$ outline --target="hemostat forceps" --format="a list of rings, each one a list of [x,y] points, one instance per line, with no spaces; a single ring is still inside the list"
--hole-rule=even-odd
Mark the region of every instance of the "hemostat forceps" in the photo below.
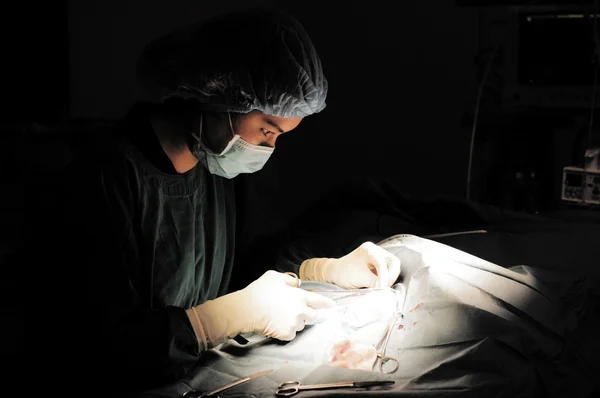
[[[327,383],[323,384],[305,385],[297,381],[289,381],[280,383],[276,392],[276,396],[283,396],[287,397],[292,396],[304,390],[319,390],[324,389],[347,388],[362,388],[374,386],[380,386],[393,384],[396,382],[392,380],[386,380],[382,381],[367,381],[347,382]]]
[[[385,331],[381,339],[376,346],[377,354],[377,358],[373,366],[374,368],[378,366],[380,372],[384,374],[393,374],[398,370],[399,366],[399,362],[395,357],[386,356],[386,351],[388,342],[390,337],[392,333],[397,319],[399,315],[395,314],[390,318],[390,322]],[[384,370],[384,365],[388,363],[388,362],[392,362],[393,364],[392,368],[388,370]]]

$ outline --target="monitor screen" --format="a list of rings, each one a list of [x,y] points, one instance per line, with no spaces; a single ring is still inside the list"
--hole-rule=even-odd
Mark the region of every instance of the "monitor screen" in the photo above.
[[[594,70],[597,66],[594,57],[594,18],[592,14],[576,13],[563,13],[557,14],[520,14],[519,21],[518,79],[519,85],[530,86],[574,86],[591,85],[594,81]]]
[[[582,187],[584,182],[583,179],[583,175],[581,174],[567,174],[564,182],[566,186],[575,187]]]

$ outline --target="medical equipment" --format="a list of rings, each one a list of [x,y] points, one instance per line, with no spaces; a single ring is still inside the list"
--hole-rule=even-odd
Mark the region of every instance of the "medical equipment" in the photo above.
[[[600,171],[593,171],[572,167],[565,167],[563,170],[562,197],[563,201],[581,205],[600,205]]]
[[[476,234],[483,233],[487,233],[487,230],[480,229],[480,230],[461,231],[457,232],[441,233],[437,234],[425,235],[424,238],[429,239],[436,239],[449,237],[461,235]]]
[[[185,393],[180,397],[184,398],[199,398],[210,397],[243,383],[256,378],[260,377],[269,373],[273,371],[273,369],[269,369],[236,380],[223,386],[209,392],[203,393],[199,391],[193,390],[189,391]]]
[[[503,77],[502,99],[505,106],[511,108],[533,107],[551,109],[585,109],[593,105],[596,109],[600,106],[599,102],[593,100],[594,93],[591,89],[594,84],[596,64],[595,35],[596,13],[592,4],[585,5],[533,5],[529,7],[510,7],[505,17],[504,32],[504,43],[502,57],[505,61],[500,72]]]
[[[377,358],[373,366],[374,370],[378,366],[379,371],[384,374],[393,374],[398,370],[399,366],[399,362],[395,357],[386,356],[386,351],[388,342],[393,331],[397,319],[402,315],[398,314],[391,318],[388,327],[385,332],[380,341],[376,346],[377,352]],[[389,369],[383,369],[387,363],[392,363],[392,367]]]
[[[562,200],[568,202],[584,205],[600,205],[600,148],[586,150],[585,157],[585,164],[584,168],[570,167],[565,167],[563,170],[562,195]]]
[[[395,381],[389,380],[383,381],[372,381],[350,382],[342,382],[307,385],[303,385],[297,381],[289,381],[280,383],[276,392],[276,396],[284,396],[288,397],[297,394],[301,391],[306,390],[315,390],[341,388],[362,388],[376,386],[390,385],[395,383]]]

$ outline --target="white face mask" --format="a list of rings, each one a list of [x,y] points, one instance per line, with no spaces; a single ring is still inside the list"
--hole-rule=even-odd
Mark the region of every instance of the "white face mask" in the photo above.
[[[251,144],[245,141],[238,135],[234,132],[231,120],[230,114],[228,113],[230,128],[233,135],[232,139],[221,153],[217,154],[213,152],[203,144],[200,138],[202,135],[203,119],[202,114],[200,119],[199,136],[193,136],[199,142],[193,151],[194,155],[206,166],[211,174],[217,175],[229,179],[233,178],[242,173],[253,173],[262,169],[274,151],[274,148],[259,146]]]

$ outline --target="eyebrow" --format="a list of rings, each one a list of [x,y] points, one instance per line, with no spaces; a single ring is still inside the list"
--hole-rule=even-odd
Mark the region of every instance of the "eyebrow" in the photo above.
[[[285,133],[281,127],[276,123],[273,121],[269,119],[265,118],[264,121],[271,126],[278,130],[281,134]]]

